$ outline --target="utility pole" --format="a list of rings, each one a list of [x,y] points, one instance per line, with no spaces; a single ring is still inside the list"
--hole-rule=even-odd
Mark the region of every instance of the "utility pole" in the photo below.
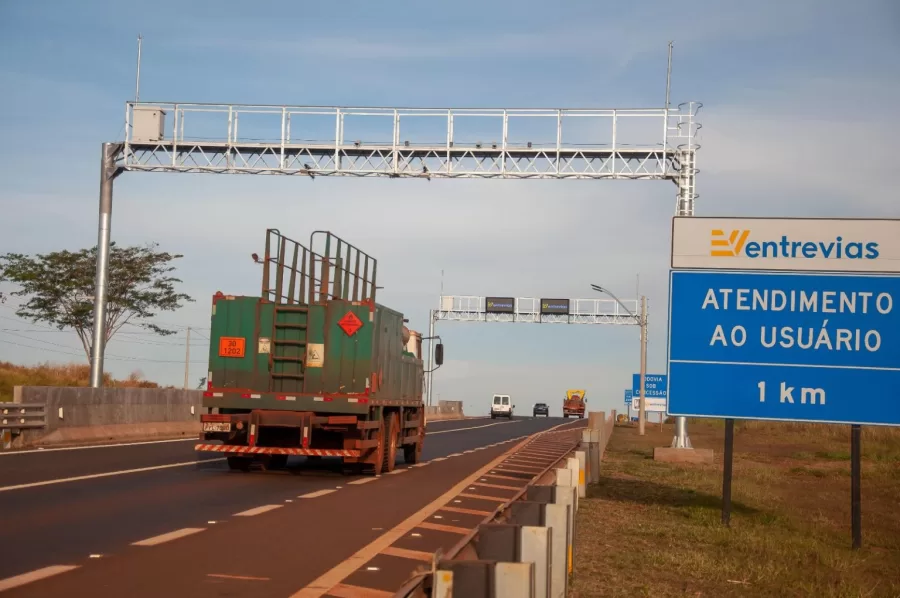
[[[639,435],[643,436],[645,433],[646,414],[645,409],[645,384],[646,372],[647,350],[647,320],[646,297],[642,295],[641,300],[640,333],[641,354],[640,359],[640,381],[639,404]]]
[[[184,377],[184,388],[186,391],[189,387],[189,374],[190,352],[190,338],[191,328],[187,327],[186,344],[185,368]]]

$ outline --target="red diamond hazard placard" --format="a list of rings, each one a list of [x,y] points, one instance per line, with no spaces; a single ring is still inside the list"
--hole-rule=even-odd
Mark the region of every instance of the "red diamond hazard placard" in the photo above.
[[[363,322],[351,310],[339,320],[338,325],[348,336],[352,336],[363,326]]]

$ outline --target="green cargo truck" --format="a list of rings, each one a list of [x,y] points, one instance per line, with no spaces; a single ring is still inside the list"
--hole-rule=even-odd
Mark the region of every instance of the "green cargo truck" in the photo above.
[[[403,314],[375,302],[377,260],[329,232],[315,231],[307,247],[282,235],[277,229],[268,229],[264,257],[252,256],[263,272],[261,297],[233,296],[217,292],[212,301],[209,369],[201,416],[201,444],[196,445],[196,451],[225,453],[230,468],[245,471],[256,465],[264,469],[284,468],[289,456],[341,457],[346,474],[360,470],[374,475],[394,470],[397,453],[401,448],[407,464],[420,461],[425,434],[423,383],[422,336],[406,327]],[[443,363],[443,345],[435,344],[435,364]],[[317,253],[315,241],[324,241],[324,249]]]

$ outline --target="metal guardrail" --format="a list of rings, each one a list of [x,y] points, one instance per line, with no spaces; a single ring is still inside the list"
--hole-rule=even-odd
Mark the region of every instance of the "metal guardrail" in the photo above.
[[[0,406],[0,430],[10,430],[14,431],[24,429],[38,429],[47,427],[46,406],[41,404],[7,403]]]
[[[497,598],[508,595],[561,596],[567,593],[573,565],[572,554],[575,511],[578,507],[578,499],[585,496],[586,483],[599,481],[600,461],[615,420],[614,412],[609,419],[603,413],[593,424],[597,427],[579,428],[579,437],[562,440],[558,446],[559,453],[523,487],[486,517],[484,521],[446,552],[440,551],[434,555],[430,569],[416,573],[396,591],[393,598],[433,598],[458,595],[467,591],[472,598]],[[514,505],[524,500],[540,508],[537,522],[533,510],[529,516],[516,517]],[[518,554],[518,558],[497,558],[497,551],[504,543],[509,555]],[[551,533],[547,528],[556,526],[555,546],[551,548]],[[485,555],[477,545],[483,540],[490,544]],[[477,593],[471,594],[473,580],[479,580]],[[563,551],[560,555],[560,523],[563,530]],[[469,563],[472,567],[461,569],[452,565]],[[515,540],[508,532],[505,528],[515,528]],[[555,517],[550,514],[549,508],[557,509]],[[566,513],[559,519],[559,509]],[[483,587],[481,581],[487,582],[488,587]]]

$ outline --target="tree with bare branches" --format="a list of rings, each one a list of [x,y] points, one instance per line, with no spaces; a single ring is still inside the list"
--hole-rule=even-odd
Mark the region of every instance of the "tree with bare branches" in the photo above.
[[[97,251],[96,247],[73,252],[65,250],[32,256],[14,253],[0,256],[0,281],[16,284],[19,289],[5,295],[0,292],[0,301],[17,295],[25,300],[15,309],[18,316],[36,323],[43,322],[61,330],[73,329],[81,340],[87,359],[91,359],[96,257]],[[174,311],[193,298],[176,290],[176,284],[183,282],[170,274],[176,269],[171,263],[183,255],[157,251],[158,243],[145,246],[121,247],[111,242],[110,249],[106,320],[106,342],[126,324],[139,326],[163,336],[173,335],[178,331],[156,325],[152,320],[161,311]]]

